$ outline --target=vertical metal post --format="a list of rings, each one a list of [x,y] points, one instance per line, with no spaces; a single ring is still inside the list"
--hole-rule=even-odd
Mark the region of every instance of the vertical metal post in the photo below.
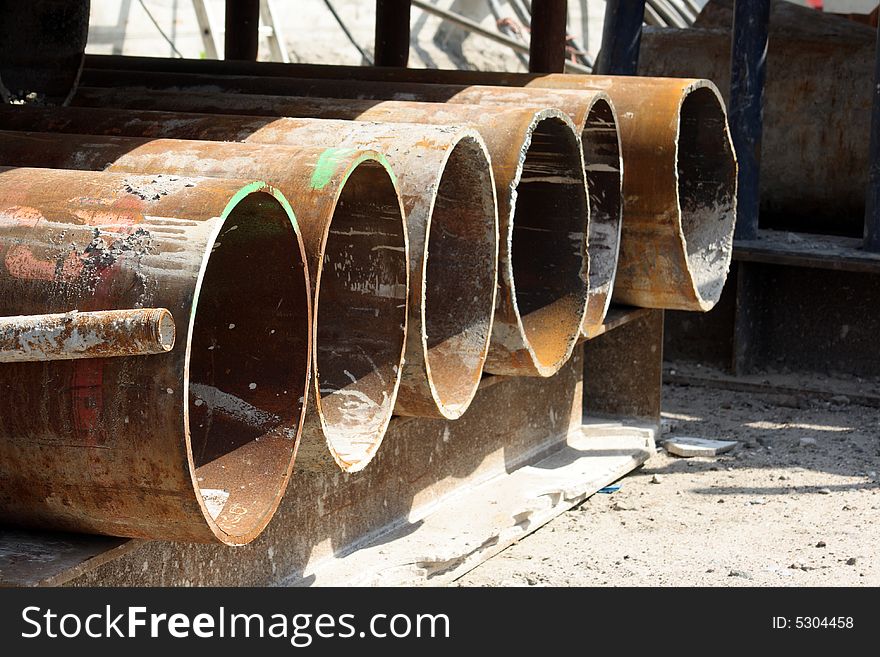
[[[878,42],[877,40],[874,80],[869,159],[869,175],[868,188],[866,200],[864,232],[864,250],[880,253],[880,31],[878,31]]]
[[[410,26],[411,4],[409,0],[376,0],[375,41],[374,61],[376,66],[385,66],[406,67],[408,62],[410,43]]]
[[[567,27],[567,0],[535,0],[532,4],[532,10],[529,67],[529,72],[544,73],[560,73],[564,71]]]
[[[260,5],[260,0],[226,0],[225,11],[225,49],[224,58],[231,60],[245,60],[256,61],[259,43]]]
[[[607,0],[604,22],[601,48],[596,62],[595,73],[605,75],[636,75],[644,14],[645,0]]]
[[[770,0],[735,0],[731,50],[731,80],[729,118],[731,134],[738,161],[737,216],[735,234],[736,239],[757,239],[758,225],[760,198],[760,159],[763,113],[764,84],[765,80]]]

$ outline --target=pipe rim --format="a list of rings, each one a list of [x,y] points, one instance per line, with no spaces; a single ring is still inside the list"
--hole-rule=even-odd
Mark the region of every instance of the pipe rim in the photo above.
[[[460,418],[469,406],[477,392],[481,379],[491,340],[497,291],[498,255],[499,251],[497,201],[490,156],[482,138],[476,130],[463,130],[454,140],[444,155],[438,175],[436,192],[432,197],[425,228],[425,244],[421,262],[421,294],[420,298],[421,332],[420,339],[428,385],[433,401],[443,418],[452,420]],[[449,167],[463,149],[468,156],[482,161],[470,172],[464,172],[469,180],[461,185],[475,202],[482,198],[482,209],[474,215],[486,220],[469,237],[478,237],[471,242],[482,247],[491,264],[486,276],[475,286],[459,285],[470,282],[466,275],[456,284],[429,289],[434,270],[430,256],[432,244],[436,245],[438,237],[434,230],[441,228],[442,208],[437,207],[445,183],[461,184],[459,180],[461,169],[456,167],[450,171]],[[436,322],[431,318],[444,316],[449,305],[441,303],[434,312],[429,306],[433,297],[441,296],[443,292],[450,295],[461,289],[475,289],[475,294],[484,294],[482,316],[467,327],[467,333],[449,338],[458,342],[450,351],[458,354],[461,341],[471,343],[473,363],[466,363],[461,358],[451,374],[439,375],[439,369],[448,367],[448,352],[440,353],[440,344],[433,347],[429,344]],[[450,209],[452,215],[457,215],[460,208],[453,205]],[[477,333],[475,338],[470,329],[475,325]],[[447,262],[442,256],[432,262]],[[478,231],[483,234],[484,240],[474,234]],[[448,275],[449,267],[443,271]],[[450,382],[455,379],[459,385]]]
[[[589,298],[583,326],[583,333],[588,335],[588,329],[602,324],[610,307],[619,258],[623,218],[623,187],[625,172],[617,111],[609,95],[604,92],[596,92],[585,117],[582,138],[587,185],[590,202],[590,224],[587,250],[589,255]],[[615,134],[612,141],[602,134],[609,132],[608,124]],[[593,137],[597,131],[600,138],[605,137],[599,144]]]
[[[511,293],[511,300],[520,339],[528,354],[533,369],[538,376],[547,377],[555,375],[569,359],[580,336],[588,301],[589,273],[589,256],[587,250],[587,242],[590,220],[582,146],[579,131],[567,114],[555,109],[544,109],[534,113],[523,140],[514,178],[510,186],[512,199],[508,221],[507,239],[508,256],[505,261]],[[523,313],[523,286],[516,286],[516,245],[517,211],[524,209],[522,182],[528,155],[535,143],[535,136],[541,127],[555,127],[567,143],[566,157],[572,160],[573,175],[579,176],[580,180],[570,184],[574,194],[579,199],[576,204],[580,216],[574,222],[575,231],[565,231],[567,237],[575,246],[576,259],[580,260],[576,274],[565,281],[571,288],[563,298],[571,297],[563,310],[563,321],[556,323],[555,330],[539,318],[525,319],[531,313]],[[536,347],[539,337],[546,337],[552,333],[551,340],[543,342],[542,346],[550,345],[549,358],[541,358]],[[536,257],[525,261],[539,261]]]
[[[194,288],[189,323],[187,329],[184,363],[184,435],[189,474],[195,496],[208,527],[217,539],[226,545],[242,545],[251,541],[261,533],[271,520],[281,501],[290,479],[306,413],[308,392],[310,385],[312,362],[311,355],[307,353],[303,362],[304,378],[299,386],[303,396],[295,401],[300,405],[294,427],[282,427],[281,431],[289,442],[285,467],[274,477],[275,491],[262,505],[254,521],[249,521],[245,530],[240,532],[230,531],[231,523],[218,523],[217,518],[225,509],[225,505],[232,496],[231,492],[221,508],[213,514],[207,499],[213,495],[202,487],[194,457],[191,426],[191,409],[190,400],[194,399],[191,383],[192,361],[192,348],[199,303],[210,259],[225,225],[244,201],[255,195],[264,194],[275,201],[288,221],[294,235],[302,268],[303,283],[305,292],[303,301],[306,309],[304,327],[306,331],[306,344],[310,353],[312,342],[312,302],[309,294],[310,283],[304,244],[298,223],[289,202],[280,191],[262,181],[256,181],[243,187],[229,200],[209,236]],[[214,495],[213,503],[218,503]]]
[[[340,469],[348,473],[358,472],[368,465],[380,447],[392,416],[402,377],[408,324],[410,275],[409,270],[409,245],[407,234],[405,210],[396,177],[386,157],[376,151],[360,151],[349,163],[336,187],[328,218],[324,225],[320,245],[321,263],[314,274],[313,319],[312,333],[314,337],[313,360],[314,377],[313,390],[318,419],[329,453]],[[403,285],[402,302],[396,306],[400,324],[399,340],[392,345],[393,361],[383,368],[390,371],[391,386],[382,392],[383,400],[379,412],[374,415],[374,423],[371,429],[360,434],[368,440],[358,442],[363,446],[355,449],[350,439],[351,427],[337,428],[327,417],[331,407],[322,396],[320,366],[320,306],[322,282],[326,291],[328,284],[325,274],[328,244],[332,241],[331,230],[342,198],[355,175],[361,170],[379,170],[382,183],[387,185],[386,192],[393,194],[394,226],[400,230],[398,251],[385,250],[404,254],[397,263],[403,283],[397,282],[396,286]],[[382,334],[376,338],[387,342],[388,334]],[[348,370],[343,369],[343,373],[352,378]],[[350,452],[339,448],[348,445]],[[386,381],[378,374],[384,386]],[[374,366],[373,372],[380,371]]]

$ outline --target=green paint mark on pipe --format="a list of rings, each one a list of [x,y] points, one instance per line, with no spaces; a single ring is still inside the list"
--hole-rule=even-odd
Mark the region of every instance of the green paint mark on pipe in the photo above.
[[[348,157],[356,151],[356,149],[348,148],[328,148],[320,155],[314,169],[310,182],[312,189],[320,190],[329,184],[341,160]]]

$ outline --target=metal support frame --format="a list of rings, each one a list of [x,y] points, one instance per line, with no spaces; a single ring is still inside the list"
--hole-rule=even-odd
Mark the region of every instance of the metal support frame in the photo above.
[[[603,75],[636,75],[637,69],[642,27],[645,9],[645,0],[607,0],[601,49],[596,62],[595,73]]]
[[[770,7],[770,0],[736,0],[734,6],[734,20],[732,28],[731,61],[731,80],[729,118],[731,134],[738,160],[737,217],[735,235],[736,239],[753,239],[757,238],[760,197],[760,157],[763,111],[763,104]]]
[[[259,43],[260,5],[260,0],[226,0],[225,29],[225,59],[256,61]]]
[[[535,0],[532,5],[531,36],[530,42],[529,71],[539,73],[560,73],[564,71],[567,27],[567,0]]]
[[[411,5],[410,0],[376,0],[375,37],[375,51],[374,58],[376,66],[383,66],[406,67],[408,63],[410,44],[410,27]]]
[[[880,252],[880,31],[878,31],[878,39],[876,49],[873,101],[871,120],[871,127],[869,161],[869,176],[864,223],[864,249],[873,252]]]

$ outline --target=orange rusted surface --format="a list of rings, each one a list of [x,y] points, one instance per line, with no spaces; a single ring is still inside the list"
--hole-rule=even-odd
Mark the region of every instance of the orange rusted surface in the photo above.
[[[207,141],[87,137],[55,134],[9,133],[0,154],[0,162],[15,166],[32,165],[139,173],[193,174],[224,177],[252,177],[272,182],[290,201],[300,226],[312,280],[315,347],[313,355],[314,381],[313,412],[309,412],[305,421],[303,455],[353,472],[366,466],[379,447],[394,406],[399,387],[407,322],[407,239],[399,190],[385,157],[373,151],[347,147],[279,146],[245,143],[236,144]]]
[[[269,522],[287,486],[302,422],[310,365],[310,301],[304,253],[295,220],[281,194],[264,183],[193,177],[17,168],[0,170],[0,313],[4,316],[103,311],[125,308],[165,308],[181,331],[169,352],[155,355],[0,364],[0,517],[5,522],[132,537],[242,544],[254,539]]]
[[[173,316],[167,309],[157,308],[115,310],[6,317],[0,317],[0,362],[25,362],[146,355],[166,353],[173,348],[176,332]]]

